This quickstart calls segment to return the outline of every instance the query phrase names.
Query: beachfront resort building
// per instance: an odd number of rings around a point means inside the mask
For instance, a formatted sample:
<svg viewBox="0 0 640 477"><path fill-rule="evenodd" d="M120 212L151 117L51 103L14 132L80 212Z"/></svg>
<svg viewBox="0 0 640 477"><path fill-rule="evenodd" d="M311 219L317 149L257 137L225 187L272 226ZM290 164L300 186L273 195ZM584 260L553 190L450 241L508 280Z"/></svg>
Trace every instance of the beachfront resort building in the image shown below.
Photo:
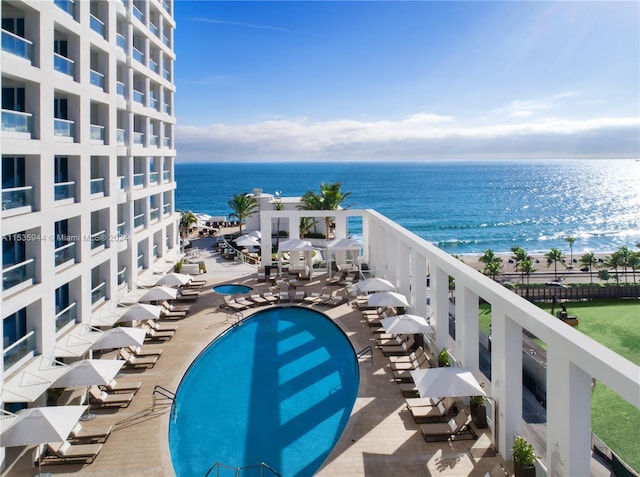
<svg viewBox="0 0 640 477"><path fill-rule="evenodd" d="M89 328L94 310L134 287L139 272L165 263L178 246L178 216L175 211L174 148L174 37L173 0L66 0L44 1L3 0L0 4L2 19L1 75L2 89L2 119L1 142L2 164L2 288L3 350L0 403L6 411L46 403L47 394L39 384L51 378L45 376L53 361L85 357L94 335Z"/></svg>

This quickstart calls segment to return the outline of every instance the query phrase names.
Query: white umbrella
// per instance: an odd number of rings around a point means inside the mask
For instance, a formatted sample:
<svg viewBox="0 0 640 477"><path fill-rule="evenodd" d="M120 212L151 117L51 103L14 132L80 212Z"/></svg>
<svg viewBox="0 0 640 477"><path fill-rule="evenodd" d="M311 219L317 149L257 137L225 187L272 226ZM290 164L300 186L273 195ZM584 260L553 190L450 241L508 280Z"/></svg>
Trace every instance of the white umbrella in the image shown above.
<svg viewBox="0 0 640 477"><path fill-rule="evenodd" d="M411 371L412 378L416 384L420 397L456 397L467 396L486 395L479 383L468 369L456 367L442 367L444 368L422 369L418 369Z"/></svg>
<svg viewBox="0 0 640 477"><path fill-rule="evenodd" d="M387 333L396 334L407 334L424 333L426 332L431 333L432 329L425 318L417 315L405 314L400 315L390 316L381 320L381 324Z"/></svg>
<svg viewBox="0 0 640 477"><path fill-rule="evenodd" d="M177 298L177 290L163 286L157 286L147 291L140 297L138 301L142 302L151 301L161 301L173 299Z"/></svg>
<svg viewBox="0 0 640 477"><path fill-rule="evenodd" d="M151 319L157 319L160 317L161 307L156 305L137 303L127 308L125 312L119 317L118 322L141 321Z"/></svg>
<svg viewBox="0 0 640 477"><path fill-rule="evenodd" d="M256 239L261 240L262 236L261 231L257 230L253 230L255 231L252 231L247 234L248 236Z"/></svg>
<svg viewBox="0 0 640 477"><path fill-rule="evenodd" d="M121 327L116 327L105 331L101 337L92 347L92 349L109 349L120 348L128 346L141 346L144 342L146 332L143 328Z"/></svg>
<svg viewBox="0 0 640 477"><path fill-rule="evenodd" d="M0 437L0 446L5 447L23 446L51 442L61 442L66 440L87 406L52 406L50 407L39 407L23 409L15 415L13 424L9 427L4 429Z"/></svg>
<svg viewBox="0 0 640 477"><path fill-rule="evenodd" d="M234 240L234 241L238 246L242 247L246 247L259 246L261 245L258 239L255 238L248 235L243 235Z"/></svg>
<svg viewBox="0 0 640 477"><path fill-rule="evenodd" d="M187 284L192 279L189 275L172 272L164 275L153 284L159 286L181 286Z"/></svg>
<svg viewBox="0 0 640 477"><path fill-rule="evenodd" d="M377 307L377 306L400 307L408 308L410 305L407 300L405 296L396 292L386 291L382 291L369 295L368 300L368 305Z"/></svg>
<svg viewBox="0 0 640 477"><path fill-rule="evenodd" d="M357 286L360 291L364 293L376 292L385 291L394 291L395 287L390 281L380 278L373 277L364 280L357 283Z"/></svg>

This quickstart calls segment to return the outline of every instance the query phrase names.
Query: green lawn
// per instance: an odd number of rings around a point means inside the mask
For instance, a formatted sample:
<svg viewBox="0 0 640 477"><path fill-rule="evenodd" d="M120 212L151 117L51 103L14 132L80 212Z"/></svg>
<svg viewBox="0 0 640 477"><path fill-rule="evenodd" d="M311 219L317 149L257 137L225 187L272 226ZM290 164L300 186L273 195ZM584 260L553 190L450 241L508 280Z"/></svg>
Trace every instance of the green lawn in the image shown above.
<svg viewBox="0 0 640 477"><path fill-rule="evenodd" d="M636 364L640 366L640 302L629 300L596 300L596 301L565 304L570 315L576 315L580 321L577 329ZM640 470L640 455L637 451L637 444L640 440L640 410L631 405L600 383L597 383L592 394L592 429L600 438L634 469ZM491 320L490 305L481 305L479 316L481 330L488 334ZM540 307L550 312L550 304L545 304Z"/></svg>

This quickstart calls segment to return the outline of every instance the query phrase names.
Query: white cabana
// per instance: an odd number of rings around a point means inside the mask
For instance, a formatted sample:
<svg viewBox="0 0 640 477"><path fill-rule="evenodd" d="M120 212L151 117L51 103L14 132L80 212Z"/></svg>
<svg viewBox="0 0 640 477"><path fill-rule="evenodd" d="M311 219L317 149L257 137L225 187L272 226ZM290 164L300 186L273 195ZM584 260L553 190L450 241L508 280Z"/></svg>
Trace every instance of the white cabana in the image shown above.
<svg viewBox="0 0 640 477"><path fill-rule="evenodd" d="M332 262L332 254L335 254L337 267L340 271L351 270L359 270L359 265L358 254L363 245L356 240L345 238L337 238L327 243L327 264L330 278L332 274L331 264ZM346 253L350 251L356 253L352 263L347 263ZM338 263L339 254L343 256L341 263Z"/></svg>
<svg viewBox="0 0 640 477"><path fill-rule="evenodd" d="M285 252L289 252L289 271L299 271L310 278L312 277L313 266L312 265L312 255L314 248L311 243L311 242L299 239L290 239L279 243L277 255L279 273L282 273L283 253Z"/></svg>

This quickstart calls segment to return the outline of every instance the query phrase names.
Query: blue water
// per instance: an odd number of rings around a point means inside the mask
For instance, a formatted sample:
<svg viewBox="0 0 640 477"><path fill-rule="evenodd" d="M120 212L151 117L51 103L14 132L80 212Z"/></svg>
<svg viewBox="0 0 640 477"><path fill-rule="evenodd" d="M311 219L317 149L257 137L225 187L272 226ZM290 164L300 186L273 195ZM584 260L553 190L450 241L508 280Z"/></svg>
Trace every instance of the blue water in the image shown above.
<svg viewBox="0 0 640 477"><path fill-rule="evenodd" d="M243 285L236 285L231 284L227 285L220 285L213 287L213 291L214 291L220 294L242 294L247 293L253 290L251 287Z"/></svg>
<svg viewBox="0 0 640 477"><path fill-rule="evenodd" d="M348 420L358 392L359 380L358 364L352 346L340 328L322 314L313 310L295 307L277 307L256 313L215 340L195 361L184 376L177 391L175 419L171 420L169 430L170 452L177 477L204 475L215 462L241 467L265 462L284 476L311 476L321 465L339 438Z"/></svg>
<svg viewBox="0 0 640 477"><path fill-rule="evenodd" d="M640 240L640 162L629 160L602 161L592 160L550 161L438 162L243 163L177 164L175 170L177 180L176 203L178 209L227 216L230 211L227 204L232 195L261 188L268 193L280 191L282 196L299 196L309 190L318 191L320 182L342 181L342 190L353 193L345 203L353 208L373 208L449 253L483 253L488 247L497 252L507 252L514 246L521 246L530 253L547 253L552 247L569 252L565 236L575 236L574 252L610 252L624 245L633 249ZM356 224L349 232L356 234L361 232Z"/></svg>

